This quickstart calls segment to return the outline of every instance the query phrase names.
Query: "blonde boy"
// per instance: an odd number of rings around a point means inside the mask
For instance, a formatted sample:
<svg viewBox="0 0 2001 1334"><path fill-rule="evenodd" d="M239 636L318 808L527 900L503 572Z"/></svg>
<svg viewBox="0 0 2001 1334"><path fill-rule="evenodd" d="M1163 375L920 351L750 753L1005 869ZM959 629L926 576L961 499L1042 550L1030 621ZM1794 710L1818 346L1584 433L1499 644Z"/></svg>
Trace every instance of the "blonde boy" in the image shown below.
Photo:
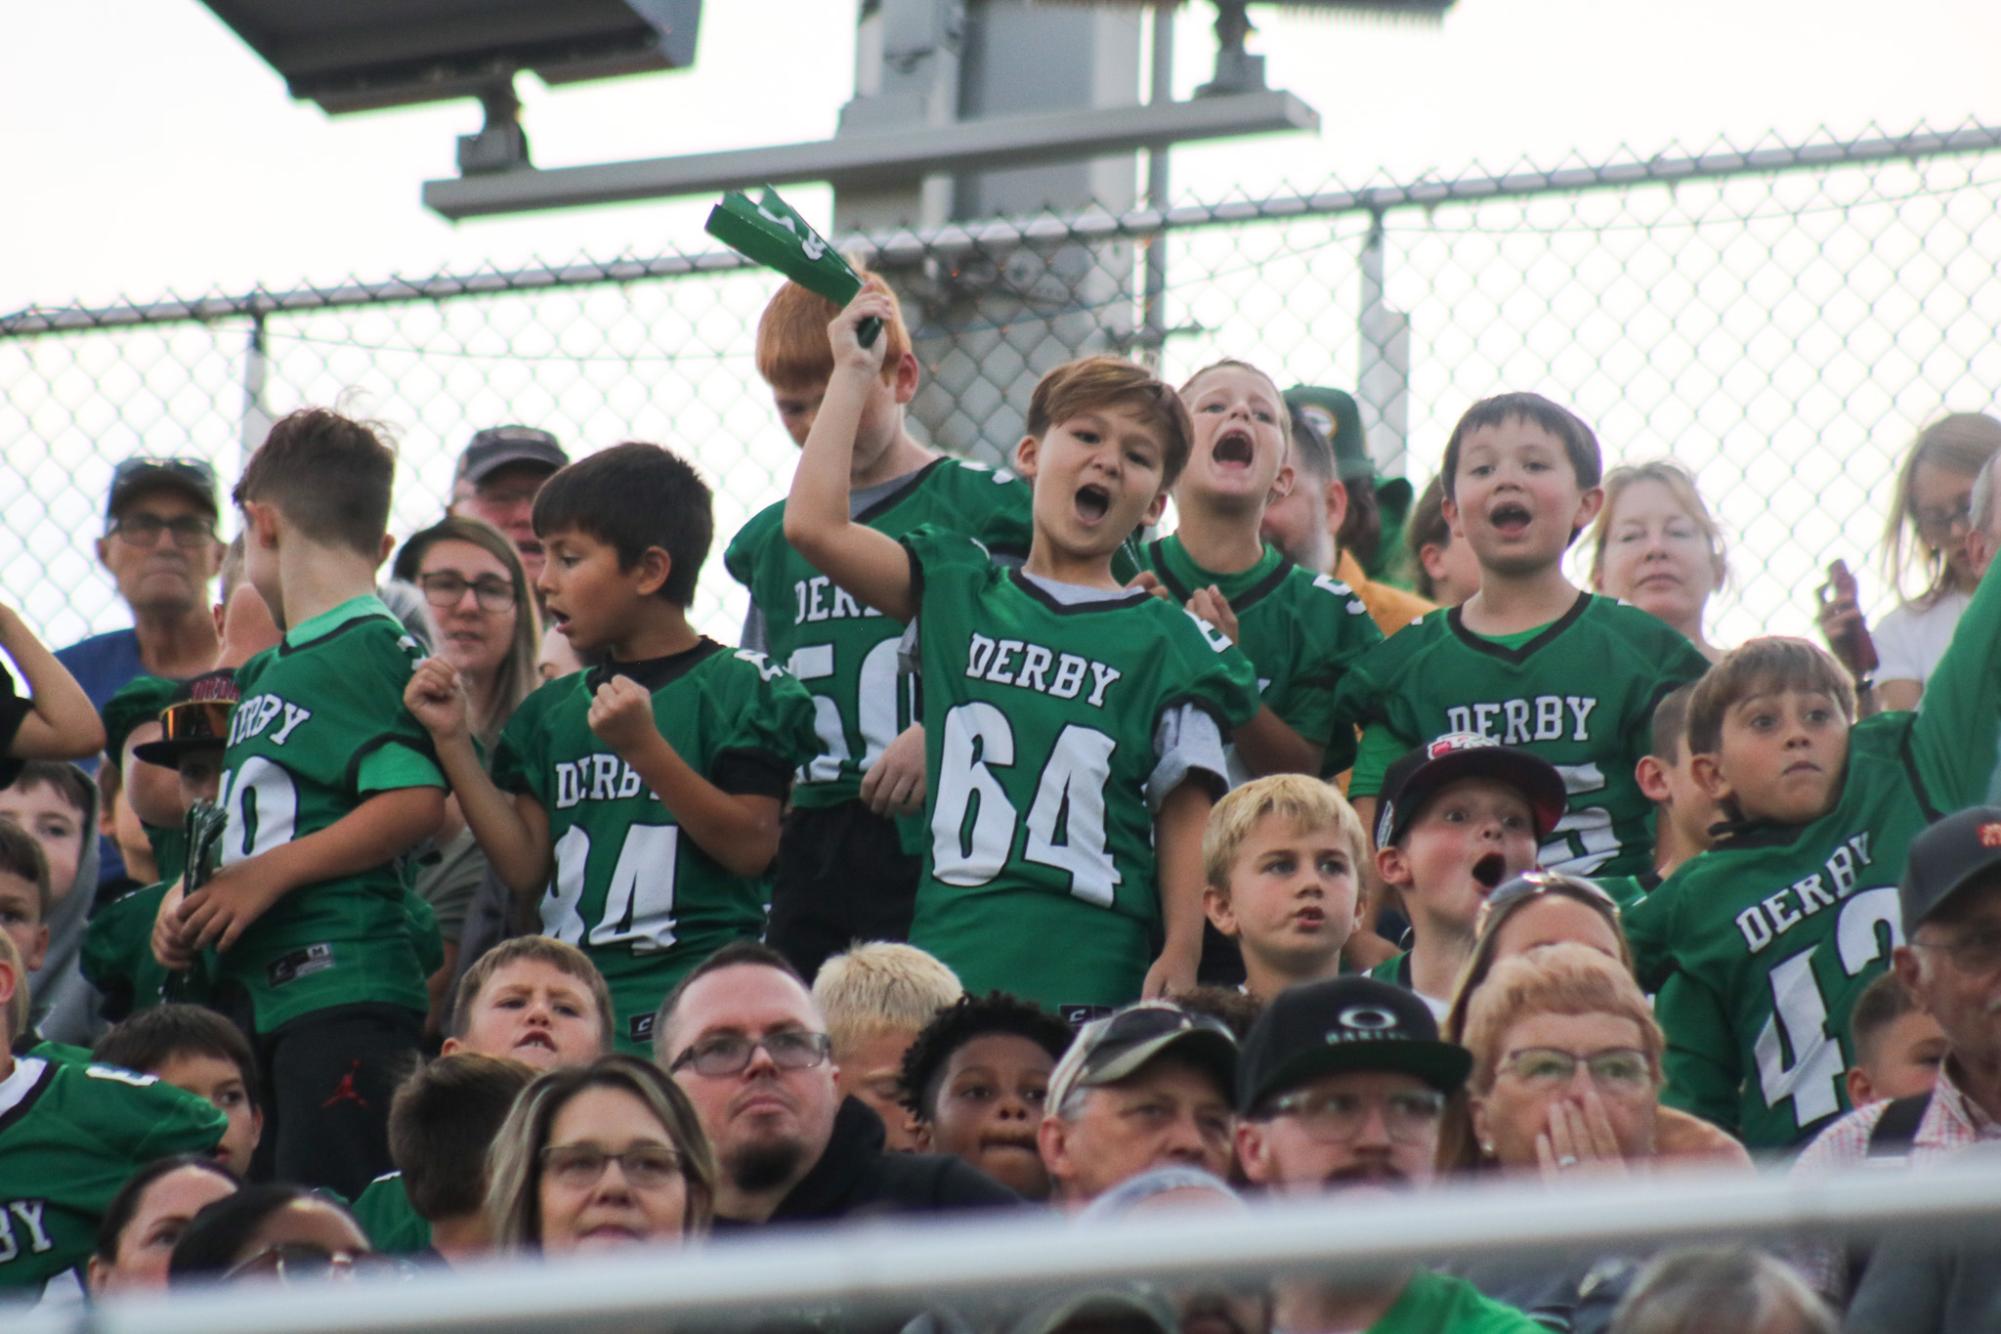
<svg viewBox="0 0 2001 1334"><path fill-rule="evenodd" d="M1239 944L1245 967L1247 992L1266 1001L1288 986L1338 976L1341 951L1356 923L1360 904L1360 878L1367 854L1366 835L1354 810L1332 785L1298 773L1260 778L1236 788L1214 806L1204 833L1205 911L1212 926Z"/></svg>
<svg viewBox="0 0 2001 1334"><path fill-rule="evenodd" d="M873 942L858 945L825 961L813 983L812 996L826 1020L839 1091L868 1105L884 1121L887 1148L897 1151L917 1151L915 1128L903 1103L901 1072L904 1053L918 1033L943 1009L955 1003L964 992L956 974L922 949L901 943Z"/></svg>

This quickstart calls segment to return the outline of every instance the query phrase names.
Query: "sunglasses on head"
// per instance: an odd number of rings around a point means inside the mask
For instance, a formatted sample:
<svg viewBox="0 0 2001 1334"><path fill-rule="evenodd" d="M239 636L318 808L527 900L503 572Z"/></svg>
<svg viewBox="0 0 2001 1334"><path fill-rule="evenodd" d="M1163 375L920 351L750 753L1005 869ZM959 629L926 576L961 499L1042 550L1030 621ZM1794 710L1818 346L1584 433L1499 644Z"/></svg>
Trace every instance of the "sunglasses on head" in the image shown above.
<svg viewBox="0 0 2001 1334"><path fill-rule="evenodd" d="M167 706L159 716L163 731L161 740L169 742L226 744L235 704L229 701L209 700L188 700Z"/></svg>
<svg viewBox="0 0 2001 1334"><path fill-rule="evenodd" d="M1619 916L1619 908L1615 900L1602 888L1590 880L1536 867L1520 874L1495 889L1486 900L1489 916L1516 904L1552 893L1575 900L1602 910L1615 921Z"/></svg>

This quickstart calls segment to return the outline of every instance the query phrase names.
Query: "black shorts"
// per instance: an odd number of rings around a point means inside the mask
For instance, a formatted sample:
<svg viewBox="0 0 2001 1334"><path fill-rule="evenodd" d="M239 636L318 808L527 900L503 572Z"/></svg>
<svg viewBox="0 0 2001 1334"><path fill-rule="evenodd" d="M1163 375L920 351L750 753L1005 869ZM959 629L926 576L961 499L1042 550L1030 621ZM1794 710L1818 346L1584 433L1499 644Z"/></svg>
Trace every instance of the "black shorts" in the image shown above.
<svg viewBox="0 0 2001 1334"><path fill-rule="evenodd" d="M778 850L766 942L789 960L810 983L825 959L861 941L907 941L922 860L903 851L896 822L874 814L858 800L824 808L795 808L785 818Z"/></svg>
<svg viewBox="0 0 2001 1334"><path fill-rule="evenodd" d="M375 1177L392 1169L386 1136L389 1104L396 1086L420 1061L421 1014L392 1004L366 1003L332 1007L294 1019L256 1042L266 1096L264 1138L271 1147L270 1168L278 1180L331 1188L350 1201Z"/></svg>

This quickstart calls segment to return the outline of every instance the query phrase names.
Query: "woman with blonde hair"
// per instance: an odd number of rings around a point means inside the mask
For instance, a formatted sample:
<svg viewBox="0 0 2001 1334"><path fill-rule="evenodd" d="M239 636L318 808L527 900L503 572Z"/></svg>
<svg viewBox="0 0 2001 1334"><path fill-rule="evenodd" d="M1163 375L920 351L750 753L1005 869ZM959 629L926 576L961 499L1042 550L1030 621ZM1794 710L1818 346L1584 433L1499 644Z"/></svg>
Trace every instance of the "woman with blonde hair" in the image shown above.
<svg viewBox="0 0 2001 1334"><path fill-rule="evenodd" d="M1712 663L1723 653L1706 639L1703 624L1708 599L1722 587L1727 571L1721 529L1700 494L1692 474L1675 462L1663 460L1613 468L1603 478L1605 499L1592 532L1593 556L1590 581L1595 590L1638 606L1679 630Z"/></svg>
<svg viewBox="0 0 2001 1334"><path fill-rule="evenodd" d="M624 1055L608 1055L588 1065L550 1070L523 1091L490 1150L486 1212L495 1247L552 1254L636 1244L677 1245L708 1232L712 1221L717 1171L712 1149L687 1098L673 1080L652 1063Z"/></svg>
<svg viewBox="0 0 2001 1334"><path fill-rule="evenodd" d="M536 667L541 635L534 597L515 545L490 524L471 516L451 515L407 539L394 560L393 576L416 586L423 593L437 631L436 652L457 668L468 689L472 732L489 751L517 706L540 682Z"/></svg>
<svg viewBox="0 0 2001 1334"><path fill-rule="evenodd" d="M1981 516L1971 514L1975 480L2001 447L2001 422L1984 413L1953 413L1927 426L1918 436L1898 472L1884 540L1884 568L1893 593L1903 598L1906 577L1914 567L1924 576L1925 588L1886 615L1871 635L1854 596L1852 578L1838 560L1832 568L1819 610L1819 626L1831 649L1856 678L1863 711L1914 709L1979 579L1966 541Z"/></svg>

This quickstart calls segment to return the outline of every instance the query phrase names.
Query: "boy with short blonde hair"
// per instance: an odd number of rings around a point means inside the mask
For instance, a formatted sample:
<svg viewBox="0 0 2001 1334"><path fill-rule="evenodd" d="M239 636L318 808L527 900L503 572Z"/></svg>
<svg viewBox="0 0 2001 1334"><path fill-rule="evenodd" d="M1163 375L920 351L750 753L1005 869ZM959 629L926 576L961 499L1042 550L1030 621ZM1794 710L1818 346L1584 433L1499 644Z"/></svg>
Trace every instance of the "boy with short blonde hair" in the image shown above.
<svg viewBox="0 0 2001 1334"><path fill-rule="evenodd" d="M976 539L924 526L897 539L854 520L850 504L853 449L884 353L858 341L857 325L890 313L886 294L866 288L828 329L837 367L810 433L784 516L785 535L799 552L856 598L896 621L918 620L931 837L910 940L944 960L973 994L1004 988L1073 1019L1146 996L1182 991L1194 982L1202 938L1200 836L1211 802L1227 788L1227 736L1258 711L1255 669L1212 625L1115 577L1113 559L1137 527L1157 520L1190 451L1191 419L1175 391L1128 361L1091 357L1052 370L1036 387L1014 460L1032 486L1033 539L1021 569L1000 569Z"/></svg>
<svg viewBox="0 0 2001 1334"><path fill-rule="evenodd" d="M1203 837L1204 909L1213 927L1239 944L1246 972L1245 990L1265 1000L1296 983L1326 979L1340 974L1340 953L1356 923L1368 842L1357 814L1333 786L1302 774L1277 774L1242 784L1213 807Z"/></svg>
<svg viewBox="0 0 2001 1334"><path fill-rule="evenodd" d="M828 958L815 978L810 993L826 1021L839 1090L864 1102L882 1118L890 1149L915 1151L917 1146L902 1099L901 1069L904 1053L916 1036L941 1010L955 1003L964 992L955 973L922 949L902 943L869 942Z"/></svg>
<svg viewBox="0 0 2001 1334"><path fill-rule="evenodd" d="M783 500L766 507L739 531L724 554L725 567L752 595L742 641L784 663L813 698L818 751L798 772L776 862L766 940L810 980L826 958L858 940L896 941L908 935L919 871L925 779L923 734L909 680L899 669L897 648L906 627L861 605L807 562L785 537ZM851 519L895 538L927 524L978 538L997 558L1018 562L1026 553L1030 537L1028 488L1015 476L969 461L946 457L917 441L905 426L905 410L921 378L899 305L876 280L886 299L880 372L869 381L849 468ZM825 298L788 282L772 297L758 325L756 358L786 431L802 447L836 370L827 328L840 309Z"/></svg>

